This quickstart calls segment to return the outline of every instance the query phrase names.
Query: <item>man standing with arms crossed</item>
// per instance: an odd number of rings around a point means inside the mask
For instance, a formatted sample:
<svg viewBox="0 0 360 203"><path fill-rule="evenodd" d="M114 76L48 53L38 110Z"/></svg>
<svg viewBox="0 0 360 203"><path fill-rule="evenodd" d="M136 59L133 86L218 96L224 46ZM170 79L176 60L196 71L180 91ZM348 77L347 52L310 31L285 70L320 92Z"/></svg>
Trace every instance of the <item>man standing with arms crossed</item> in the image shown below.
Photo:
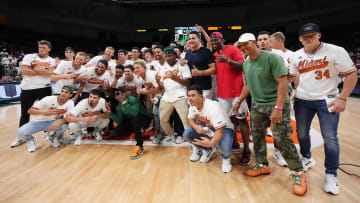
<svg viewBox="0 0 360 203"><path fill-rule="evenodd" d="M337 130L339 122L340 113L345 110L347 98L355 87L357 80L356 68L353 62L344 48L326 43L320 41L321 35L319 26L312 23L308 23L301 27L299 34L299 39L304 47L296 52L292 59L290 70L290 74L295 76L300 74L300 79L295 98L294 107L296 120L297 132L300 145L300 151L302 155L302 162L305 170L315 165L315 161L312 157L310 149L311 145L309 131L313 119L316 113L320 122L320 127L324 140L326 177L325 181L324 190L329 193L336 195L341 193L337 181L337 170L339 166L339 154L340 150L337 135ZM340 95L337 88L339 81L339 74L345 76L343 89Z"/></svg>
<svg viewBox="0 0 360 203"><path fill-rule="evenodd" d="M257 164L251 169L246 171L246 175L253 177L270 174L270 169L268 166L266 147L265 132L268 122L271 121L273 130L274 140L288 164L288 168L292 171L291 175L293 179L293 192L297 195L304 195L307 190L306 180L302 165L295 146L290 137L293 131L290 121L290 100L287 93L288 85L288 73L280 56L260 49L256 47L256 40L254 35L250 33L245 33L239 37L239 45L242 51L248 53L249 59L243 63L243 69L245 77L245 83L238 102L233 106L233 111L237 112L241 102L245 100L249 93L252 95L251 118L251 126L254 144L255 157Z"/></svg>

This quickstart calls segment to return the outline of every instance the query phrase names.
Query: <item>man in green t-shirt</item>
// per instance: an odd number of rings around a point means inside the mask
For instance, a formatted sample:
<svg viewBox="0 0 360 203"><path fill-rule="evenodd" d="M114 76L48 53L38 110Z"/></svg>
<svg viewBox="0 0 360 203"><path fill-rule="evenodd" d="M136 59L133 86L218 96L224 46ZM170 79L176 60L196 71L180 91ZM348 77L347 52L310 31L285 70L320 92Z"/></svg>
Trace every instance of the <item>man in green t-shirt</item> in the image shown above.
<svg viewBox="0 0 360 203"><path fill-rule="evenodd" d="M130 132L128 131L132 131L135 133L136 147L135 151L131 154L130 158L135 159L139 158L144 152L143 145L143 140L141 130L144 127L148 127L151 121L151 117L148 114L145 108L136 97L132 96L126 96L126 92L124 88L118 88L114 93L115 98L119 103L116 109L116 112L112 112L110 115L111 119L116 122L117 126L110 134L116 134L125 131Z"/></svg>
<svg viewBox="0 0 360 203"><path fill-rule="evenodd" d="M237 103L233 107L233 111L237 111L241 103L250 93L252 97L251 114L251 128L253 137L256 165L251 169L246 171L246 175L253 177L257 176L270 174L270 169L268 165L266 145L265 134L265 130L271 120L274 141L288 164L288 168L292 171L292 176L294 180L293 185L293 192L297 195L304 195L307 189L306 180L301 162L295 146L290 137L293 131L290 120L290 110L289 97L287 93L288 85L287 77L288 73L280 56L267 51L260 50L256 45L256 40L254 35L250 33L246 33L241 35L238 42L241 50L250 57L243 63L243 69L245 82L240 96Z"/></svg>

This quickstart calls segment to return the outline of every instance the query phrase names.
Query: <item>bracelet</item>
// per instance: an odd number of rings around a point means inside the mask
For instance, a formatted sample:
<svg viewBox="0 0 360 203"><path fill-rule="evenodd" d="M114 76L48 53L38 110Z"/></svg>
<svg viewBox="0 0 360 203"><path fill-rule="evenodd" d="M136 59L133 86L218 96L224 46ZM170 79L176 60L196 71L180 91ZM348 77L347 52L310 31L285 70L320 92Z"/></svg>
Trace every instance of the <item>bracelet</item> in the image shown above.
<svg viewBox="0 0 360 203"><path fill-rule="evenodd" d="M111 113L111 110L108 110L105 112L110 113Z"/></svg>
<svg viewBox="0 0 360 203"><path fill-rule="evenodd" d="M281 111L283 110L283 107L277 106L275 106L275 108Z"/></svg>
<svg viewBox="0 0 360 203"><path fill-rule="evenodd" d="M232 61L228 58L226 62L228 64Z"/></svg>
<svg viewBox="0 0 360 203"><path fill-rule="evenodd" d="M338 98L338 99L343 100L344 102L348 101L346 99L339 97Z"/></svg>

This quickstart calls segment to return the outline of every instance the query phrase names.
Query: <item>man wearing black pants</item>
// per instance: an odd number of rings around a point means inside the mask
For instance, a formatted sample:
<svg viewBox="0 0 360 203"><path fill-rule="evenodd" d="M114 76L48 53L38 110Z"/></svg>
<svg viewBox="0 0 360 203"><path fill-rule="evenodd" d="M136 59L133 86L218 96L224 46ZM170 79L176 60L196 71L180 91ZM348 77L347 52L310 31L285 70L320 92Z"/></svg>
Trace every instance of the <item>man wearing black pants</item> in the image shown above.
<svg viewBox="0 0 360 203"><path fill-rule="evenodd" d="M126 96L126 92L124 88L120 88L114 91L115 98L119 103L116 109L116 112L112 112L110 115L111 119L117 123L117 127L112 131L111 130L110 136L115 136L112 134L117 134L123 132L127 132L132 131L135 133L136 147L135 151L131 154L130 159L134 160L138 158L142 155L144 151L143 146L143 140L142 135L141 128L148 127L151 121L151 117L148 114L145 108L136 97L130 96Z"/></svg>
<svg viewBox="0 0 360 203"><path fill-rule="evenodd" d="M51 88L50 77L56 66L55 61L52 57L49 56L49 51L50 53L52 47L50 41L42 40L38 42L38 53L29 54L25 56L22 62L21 70L23 77L21 84L21 93L20 97L21 105L21 114L19 126L20 127L29 121L30 116L28 110L33 104L36 99L41 99L46 96L50 96L52 92Z"/></svg>

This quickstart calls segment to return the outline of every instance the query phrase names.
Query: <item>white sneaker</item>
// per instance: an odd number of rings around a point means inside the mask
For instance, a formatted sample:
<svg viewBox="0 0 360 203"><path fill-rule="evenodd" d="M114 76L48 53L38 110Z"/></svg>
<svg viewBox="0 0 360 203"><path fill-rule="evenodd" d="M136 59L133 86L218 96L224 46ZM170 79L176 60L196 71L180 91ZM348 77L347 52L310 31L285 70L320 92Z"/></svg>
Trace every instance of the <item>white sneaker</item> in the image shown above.
<svg viewBox="0 0 360 203"><path fill-rule="evenodd" d="M222 164L222 171L225 173L231 172L232 168L231 162L231 158L227 158L229 159L223 159Z"/></svg>
<svg viewBox="0 0 360 203"><path fill-rule="evenodd" d="M50 141L51 146L56 148L60 146L61 145L60 141L57 137L51 140Z"/></svg>
<svg viewBox="0 0 360 203"><path fill-rule="evenodd" d="M51 137L51 135L49 131L44 131L44 138L46 141L50 141Z"/></svg>
<svg viewBox="0 0 360 203"><path fill-rule="evenodd" d="M77 136L74 142L74 144L75 146L79 146L82 142L82 136Z"/></svg>
<svg viewBox="0 0 360 203"><path fill-rule="evenodd" d="M161 144L162 135L160 134L155 134L152 139L152 143L155 144Z"/></svg>
<svg viewBox="0 0 360 203"><path fill-rule="evenodd" d="M280 152L281 151L275 151L275 154L274 152L273 156L279 165L285 167L287 166L287 163Z"/></svg>
<svg viewBox="0 0 360 203"><path fill-rule="evenodd" d="M27 143L28 147L28 151L31 152L35 152L36 150L36 141L37 141L35 137L32 137L31 140L30 139Z"/></svg>
<svg viewBox="0 0 360 203"><path fill-rule="evenodd" d="M11 148L19 146L26 142L25 139L21 138L20 138L17 136L15 141L12 142L10 146Z"/></svg>
<svg viewBox="0 0 360 203"><path fill-rule="evenodd" d="M165 139L166 142L175 142L176 140L175 136L173 135L169 136L166 136Z"/></svg>
<svg viewBox="0 0 360 203"><path fill-rule="evenodd" d="M301 160L303 168L303 171L307 171L310 167L312 167L316 165L316 161L311 157L311 158L302 157Z"/></svg>
<svg viewBox="0 0 360 203"><path fill-rule="evenodd" d="M177 136L176 140L175 141L176 144L183 144L184 140L182 136Z"/></svg>
<svg viewBox="0 0 360 203"><path fill-rule="evenodd" d="M340 191L339 186L337 180L337 178L332 174L326 174L326 178L324 188L325 192L335 195L341 194L340 193Z"/></svg>
<svg viewBox="0 0 360 203"><path fill-rule="evenodd" d="M145 128L145 132L149 132L149 131L153 130L153 126L149 126L146 130Z"/></svg>
<svg viewBox="0 0 360 203"><path fill-rule="evenodd" d="M200 151L196 146L192 146L192 153L190 157L190 161L195 162L200 160Z"/></svg>
<svg viewBox="0 0 360 203"><path fill-rule="evenodd" d="M96 134L95 132L95 138L96 140L101 142L102 141L102 137L98 131Z"/></svg>
<svg viewBox="0 0 360 203"><path fill-rule="evenodd" d="M268 136L272 137L273 135L271 129L270 131L270 127L266 128L266 133L264 133Z"/></svg>
<svg viewBox="0 0 360 203"><path fill-rule="evenodd" d="M212 157L215 153L216 151L216 147L212 147L211 149L207 151L208 150L202 150L202 155L200 159L200 162L205 163L209 162Z"/></svg>

